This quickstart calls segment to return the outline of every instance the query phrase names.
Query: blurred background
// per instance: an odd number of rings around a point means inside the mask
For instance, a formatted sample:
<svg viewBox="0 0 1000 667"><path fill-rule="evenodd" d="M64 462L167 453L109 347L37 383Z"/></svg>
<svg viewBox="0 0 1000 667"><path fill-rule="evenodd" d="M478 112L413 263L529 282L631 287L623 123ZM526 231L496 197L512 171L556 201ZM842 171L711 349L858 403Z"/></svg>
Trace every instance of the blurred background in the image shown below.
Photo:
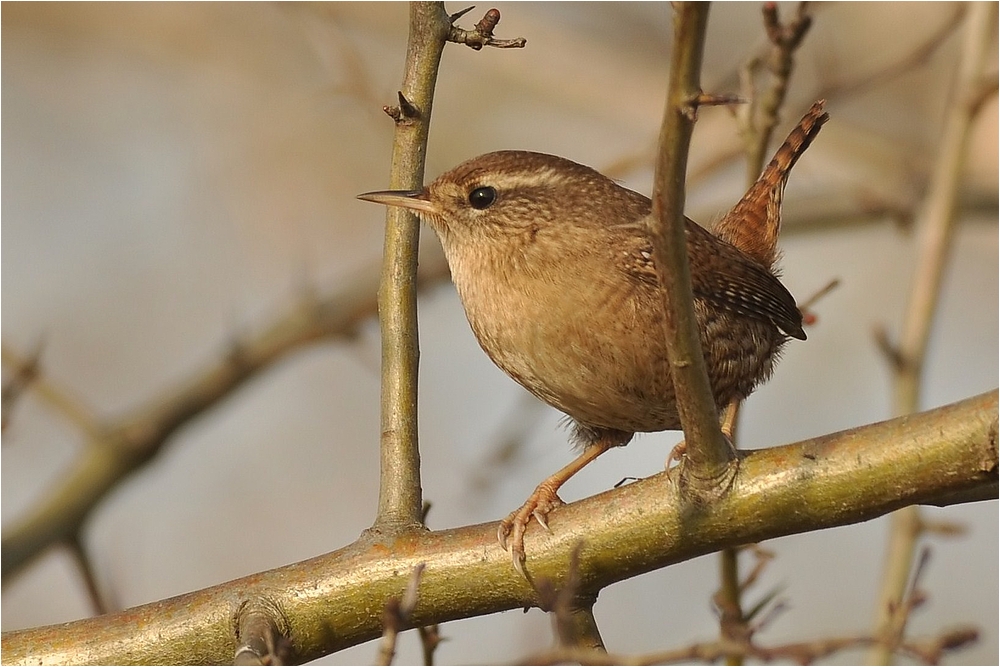
<svg viewBox="0 0 1000 667"><path fill-rule="evenodd" d="M353 196L386 186L393 126L380 107L395 102L405 51L408 9L404 3L96 4L4 3L2 10L2 335L4 344L27 355L41 345L43 375L106 420L155 401L187 377L223 357L236 337L260 330L304 293L342 289L380 260L384 211ZM772 446L884 419L890 415L890 369L873 340L876 326L898 333L916 257L913 230L935 161L963 37L960 3L822 3L800 51L776 137L779 142L813 100L826 96L831 119L793 173L786 194L783 281L801 302L836 277L842 285L813 308L819 318L805 343L791 342L774 378L748 400L741 425L741 447ZM102 600L113 610L145 603L317 555L350 543L374 520L378 485L378 323L370 318L352 338L329 339L290 353L175 434L156 459L117 488L94 512L83 535ZM588 164L649 195L654 151L663 108L671 25L669 5L648 3L501 3L500 38L526 37L525 50L446 48L440 75L427 159L427 180L468 158L491 150L517 148L554 153ZM420 431L424 498L434 503L427 523L437 529L500 519L572 456L558 412L541 405L494 367L477 346L451 284L443 278L421 291ZM927 359L922 407L942 405L994 388L998 378L998 118L995 92L977 119L960 195L960 218ZM887 532L885 519L766 543L776 555L748 602L779 586L789 608L757 637L763 644L870 633ZM930 538L931 559L921 586L930 597L908 624L914 638L970 622L982 629L981 641L952 662L997 664L998 519L996 502L927 510L930 519L960 522L968 531L961 538ZM719 584L714 554L605 589L595 609L608 649L625 654L677 647L718 636L710 599ZM2 438L2 515L4 531L53 489L85 441L79 431L29 391L17 405ZM74 558L54 547L3 587L3 630L71 620L95 613ZM688 214L709 225L741 196L745 177L740 142L728 109L703 109L691 149ZM531 609L445 624L439 663L506 662L551 645L543 612ZM736 92L740 67L766 46L758 3L719 3L711 11L702 85L708 92ZM607 489L622 479L657 473L680 434L644 435L575 476L561 495L569 502ZM377 649L371 643L325 658L329 664L371 663ZM419 640L410 632L401 639L399 663L420 662ZM424 234L424 264L441 262L436 239ZM488 7L482 5L459 23L470 29ZM831 660L851 663L863 654L854 651ZM796 5L781 3L782 19L790 18Z"/></svg>

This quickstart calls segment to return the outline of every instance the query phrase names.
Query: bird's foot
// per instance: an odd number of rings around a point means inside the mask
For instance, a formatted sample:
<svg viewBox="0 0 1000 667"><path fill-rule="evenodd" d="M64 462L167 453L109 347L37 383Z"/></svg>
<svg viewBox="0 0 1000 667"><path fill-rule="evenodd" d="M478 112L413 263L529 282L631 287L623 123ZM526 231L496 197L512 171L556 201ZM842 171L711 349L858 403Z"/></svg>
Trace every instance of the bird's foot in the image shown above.
<svg viewBox="0 0 1000 667"><path fill-rule="evenodd" d="M524 534L533 517L548 532L547 516L554 509L564 504L557 494L555 489L547 481L540 484L522 506L500 522L497 534L500 546L510 554L515 569L523 576L527 578L524 569L525 556L524 545Z"/></svg>
<svg viewBox="0 0 1000 667"><path fill-rule="evenodd" d="M686 453L687 446L685 440L683 440L674 446L667 458L665 464L665 469L670 470L676 462L677 464L682 460Z"/></svg>

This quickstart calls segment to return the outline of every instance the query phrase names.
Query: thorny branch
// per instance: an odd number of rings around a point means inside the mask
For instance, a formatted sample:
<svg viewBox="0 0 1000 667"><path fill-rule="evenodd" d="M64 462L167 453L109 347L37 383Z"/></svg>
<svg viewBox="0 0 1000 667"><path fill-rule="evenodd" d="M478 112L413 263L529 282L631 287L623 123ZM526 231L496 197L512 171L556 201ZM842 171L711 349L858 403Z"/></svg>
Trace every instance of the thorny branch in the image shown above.
<svg viewBox="0 0 1000 667"><path fill-rule="evenodd" d="M419 239L419 223L415 215L397 207L388 207L386 217L382 271L378 294L378 312L381 335L380 467L378 509L373 529L377 532L393 532L421 526L422 505L418 440L417 401L419 346L417 324L416 276ZM400 104L396 116L386 110L396 120L389 178L389 188L410 190L422 187L426 152L437 74L450 23L441 2L414 2L410 4L410 24L403 80L398 96Z"/></svg>
<svg viewBox="0 0 1000 667"><path fill-rule="evenodd" d="M381 534L420 526L421 507L420 460L417 438L417 382L419 351L416 311L416 290L413 278L416 274L419 225L415 215L397 207L387 207L383 270L378 299L382 341L382 380L379 510L373 529ZM410 190L422 187L428 136L438 69L446 41L461 41L477 48L487 45L501 46L504 40L494 40L491 33L501 19L498 10L489 10L473 31L459 30L453 23L468 10L448 16L442 2L415 2L410 4L410 31L402 86L398 94L399 106L383 108L396 121L389 188Z"/></svg>

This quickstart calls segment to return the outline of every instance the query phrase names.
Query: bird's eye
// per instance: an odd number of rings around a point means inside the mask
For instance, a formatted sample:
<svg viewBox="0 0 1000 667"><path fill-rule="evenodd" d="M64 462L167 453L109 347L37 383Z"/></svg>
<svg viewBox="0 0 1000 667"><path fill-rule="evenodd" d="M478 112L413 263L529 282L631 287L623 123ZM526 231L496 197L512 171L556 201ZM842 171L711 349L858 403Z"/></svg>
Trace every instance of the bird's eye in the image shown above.
<svg viewBox="0 0 1000 667"><path fill-rule="evenodd" d="M468 198L469 203L474 209L483 210L492 205L496 199L496 190L492 187L487 186L485 187L478 187L470 192Z"/></svg>

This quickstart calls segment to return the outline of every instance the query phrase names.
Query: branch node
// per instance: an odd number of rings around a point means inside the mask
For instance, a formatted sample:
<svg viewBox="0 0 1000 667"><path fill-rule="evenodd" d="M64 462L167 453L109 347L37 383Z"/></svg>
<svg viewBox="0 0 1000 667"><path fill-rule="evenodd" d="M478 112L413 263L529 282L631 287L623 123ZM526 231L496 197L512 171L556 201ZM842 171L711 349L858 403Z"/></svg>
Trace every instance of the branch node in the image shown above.
<svg viewBox="0 0 1000 667"><path fill-rule="evenodd" d="M446 41L467 45L474 50L479 51L485 46L497 48L523 48L526 44L526 38L504 39L498 39L493 36L493 31L500 21L501 16L499 10L492 8L486 12L482 19L476 24L472 30L466 30L453 25L458 18L472 10L473 6L448 17L452 24Z"/></svg>
<svg viewBox="0 0 1000 667"><path fill-rule="evenodd" d="M900 373L904 371L909 365L908 361L899 346L892 342L884 325L880 325L875 328L874 335L875 341L878 348L886 358L895 372Z"/></svg>
<svg viewBox="0 0 1000 667"><path fill-rule="evenodd" d="M234 665L286 665L294 658L292 645L288 635L288 622L278 605L272 600L265 598L258 598L253 600L245 600L238 608L235 618L235 633L239 644L234 656Z"/></svg>
<svg viewBox="0 0 1000 667"><path fill-rule="evenodd" d="M404 96L401 91L397 91L399 104L396 106L383 106L383 111L398 124L410 124L420 119L420 112L418 108Z"/></svg>

